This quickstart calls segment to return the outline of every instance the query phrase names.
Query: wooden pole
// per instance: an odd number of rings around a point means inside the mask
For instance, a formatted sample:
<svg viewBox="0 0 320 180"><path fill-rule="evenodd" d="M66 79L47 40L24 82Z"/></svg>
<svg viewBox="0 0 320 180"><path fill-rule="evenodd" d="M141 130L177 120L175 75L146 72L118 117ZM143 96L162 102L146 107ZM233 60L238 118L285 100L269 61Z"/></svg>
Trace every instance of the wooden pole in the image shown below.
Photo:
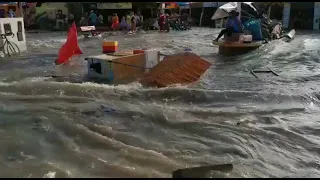
<svg viewBox="0 0 320 180"><path fill-rule="evenodd" d="M272 3L268 8L268 13L267 11L268 15L269 20L270 19L271 11Z"/></svg>
<svg viewBox="0 0 320 180"><path fill-rule="evenodd" d="M20 14L21 17L24 18L24 14L22 6L22 2L17 2L18 4L18 6Z"/></svg>
<svg viewBox="0 0 320 180"><path fill-rule="evenodd" d="M204 11L204 7L202 5L202 10L200 18L199 26L203 25L202 24L202 22Z"/></svg>
<svg viewBox="0 0 320 180"><path fill-rule="evenodd" d="M239 13L239 19L241 16L241 2L237 2L237 10Z"/></svg>

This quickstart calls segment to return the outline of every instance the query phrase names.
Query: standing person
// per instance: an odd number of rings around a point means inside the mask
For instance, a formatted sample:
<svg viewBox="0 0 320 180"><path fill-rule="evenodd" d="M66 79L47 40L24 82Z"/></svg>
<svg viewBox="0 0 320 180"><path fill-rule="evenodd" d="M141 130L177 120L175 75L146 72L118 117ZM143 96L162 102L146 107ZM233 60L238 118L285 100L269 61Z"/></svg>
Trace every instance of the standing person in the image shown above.
<svg viewBox="0 0 320 180"><path fill-rule="evenodd" d="M181 22L182 25L187 26L189 23L188 24L189 20L189 15L185 12L184 11L180 18Z"/></svg>
<svg viewBox="0 0 320 180"><path fill-rule="evenodd" d="M139 11L138 11L136 15L137 19L136 18L137 22L136 21L137 25L137 26L141 26L143 22L143 17Z"/></svg>
<svg viewBox="0 0 320 180"><path fill-rule="evenodd" d="M111 27L113 31L117 31L118 32L120 24L119 23L119 19L116 13L114 13L112 19L112 26Z"/></svg>
<svg viewBox="0 0 320 180"><path fill-rule="evenodd" d="M27 9L28 7L27 2L21 2L21 4L23 11L23 15L26 15Z"/></svg>
<svg viewBox="0 0 320 180"><path fill-rule="evenodd" d="M8 12L8 17L10 18L14 18L15 17L15 13L11 8Z"/></svg>
<svg viewBox="0 0 320 180"><path fill-rule="evenodd" d="M88 22L86 18L85 17L81 17L80 22L79 21L80 26L88 26Z"/></svg>
<svg viewBox="0 0 320 180"><path fill-rule="evenodd" d="M165 29L168 33L170 31L169 18L170 17L169 14L166 14L165 17L166 17L164 27L164 31Z"/></svg>
<svg viewBox="0 0 320 180"><path fill-rule="evenodd" d="M131 29L133 33L136 32L136 18L133 14L133 16L131 16Z"/></svg>
<svg viewBox="0 0 320 180"><path fill-rule="evenodd" d="M136 14L134 14L135 21L136 23L136 27L139 27L141 24L140 17Z"/></svg>
<svg viewBox="0 0 320 180"><path fill-rule="evenodd" d="M126 23L126 19L123 15L121 22L120 23L120 29L122 30L126 29L127 25Z"/></svg>
<svg viewBox="0 0 320 180"><path fill-rule="evenodd" d="M160 31L164 31L164 27L166 22L166 17L164 13L162 12L161 11L160 16L158 22L158 23L160 30Z"/></svg>
<svg viewBox="0 0 320 180"><path fill-rule="evenodd" d="M96 13L94 13L93 9L92 11L91 9L90 14L88 18L89 24L88 22L89 26L96 26L98 18L97 17Z"/></svg>
<svg viewBox="0 0 320 180"><path fill-rule="evenodd" d="M113 15L109 16L108 17L108 22L107 26L109 27L113 26L112 25L113 20L112 22L113 19Z"/></svg>
<svg viewBox="0 0 320 180"><path fill-rule="evenodd" d="M104 21L104 19L102 14L100 12L99 18L98 16L99 24L102 26L104 23L103 19Z"/></svg>
<svg viewBox="0 0 320 180"><path fill-rule="evenodd" d="M73 22L74 20L74 15L72 13L68 13L68 24L70 27Z"/></svg>
<svg viewBox="0 0 320 180"><path fill-rule="evenodd" d="M127 16L126 17L127 30L130 34L131 30L131 12L128 12Z"/></svg>

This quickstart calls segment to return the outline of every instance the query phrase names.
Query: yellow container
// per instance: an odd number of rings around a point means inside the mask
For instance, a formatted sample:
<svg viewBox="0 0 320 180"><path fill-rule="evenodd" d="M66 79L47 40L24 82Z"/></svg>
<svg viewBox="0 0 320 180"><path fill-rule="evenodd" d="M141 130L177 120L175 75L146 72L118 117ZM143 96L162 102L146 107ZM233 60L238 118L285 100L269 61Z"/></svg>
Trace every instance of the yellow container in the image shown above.
<svg viewBox="0 0 320 180"><path fill-rule="evenodd" d="M104 41L103 44L103 46L107 46L111 47L114 46L118 46L118 41Z"/></svg>
<svg viewBox="0 0 320 180"><path fill-rule="evenodd" d="M118 41L104 41L103 44L103 48L102 46L103 52L104 53L115 53L118 49Z"/></svg>

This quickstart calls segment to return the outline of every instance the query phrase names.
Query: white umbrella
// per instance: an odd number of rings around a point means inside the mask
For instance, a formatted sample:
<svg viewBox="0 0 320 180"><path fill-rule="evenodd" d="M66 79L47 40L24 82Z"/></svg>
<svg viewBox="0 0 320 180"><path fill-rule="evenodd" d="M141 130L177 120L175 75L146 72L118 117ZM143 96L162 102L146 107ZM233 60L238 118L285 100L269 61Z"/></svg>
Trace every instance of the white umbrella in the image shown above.
<svg viewBox="0 0 320 180"><path fill-rule="evenodd" d="M237 2L230 2L228 3L227 3L219 7L214 14L211 19L213 20L218 19L224 18L229 16L229 13L233 10L237 10ZM252 2L241 2L248 5L255 10L257 9L253 6L252 7Z"/></svg>

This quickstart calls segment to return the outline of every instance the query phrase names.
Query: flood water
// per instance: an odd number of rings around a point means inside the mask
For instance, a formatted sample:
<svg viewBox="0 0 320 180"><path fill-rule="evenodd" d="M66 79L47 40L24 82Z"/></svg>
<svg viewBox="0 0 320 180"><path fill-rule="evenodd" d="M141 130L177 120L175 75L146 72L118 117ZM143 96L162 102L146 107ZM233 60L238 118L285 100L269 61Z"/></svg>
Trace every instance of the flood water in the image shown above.
<svg viewBox="0 0 320 180"><path fill-rule="evenodd" d="M217 56L218 48L209 45L220 29L194 28L192 30L166 33L150 32L133 35L106 35L102 38L98 37L85 40L79 35L79 44L84 54L73 59L69 65L57 67L54 65L59 49L66 39L66 32L27 34L28 52L20 56L0 60L0 177L171 177L171 172L179 168L213 164L232 163L235 170L223 176L231 177L320 177L320 106L319 81L320 75L320 35L313 32L297 32L296 37L289 43L281 40L272 42L251 53L242 56L225 58ZM136 82L124 85L108 85L83 81L86 76L86 62L83 57L90 55L101 54L102 39L119 40L120 49L137 49L142 48L157 49L166 54L171 54L188 48L213 64L197 84L190 86L179 86L167 88L145 88ZM280 75L258 74L259 80L247 72L247 67L254 69L272 69ZM47 77L52 74L67 77L63 80ZM109 111L101 105L116 110Z"/></svg>

